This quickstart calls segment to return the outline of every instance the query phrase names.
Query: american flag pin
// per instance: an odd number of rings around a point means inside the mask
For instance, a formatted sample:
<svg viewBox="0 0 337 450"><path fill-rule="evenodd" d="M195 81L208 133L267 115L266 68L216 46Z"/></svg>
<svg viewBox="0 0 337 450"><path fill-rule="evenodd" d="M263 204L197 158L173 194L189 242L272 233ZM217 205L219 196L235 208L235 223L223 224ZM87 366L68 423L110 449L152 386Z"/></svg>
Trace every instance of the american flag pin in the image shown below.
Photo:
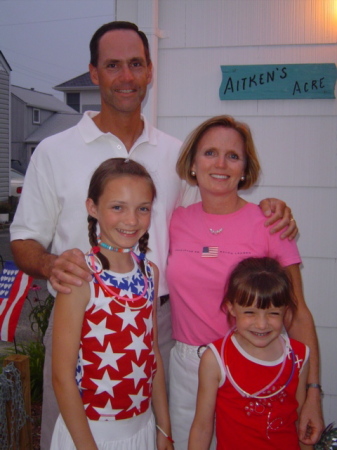
<svg viewBox="0 0 337 450"><path fill-rule="evenodd" d="M218 256L218 247L203 247L202 251L202 255L201 256L205 258L214 258Z"/></svg>

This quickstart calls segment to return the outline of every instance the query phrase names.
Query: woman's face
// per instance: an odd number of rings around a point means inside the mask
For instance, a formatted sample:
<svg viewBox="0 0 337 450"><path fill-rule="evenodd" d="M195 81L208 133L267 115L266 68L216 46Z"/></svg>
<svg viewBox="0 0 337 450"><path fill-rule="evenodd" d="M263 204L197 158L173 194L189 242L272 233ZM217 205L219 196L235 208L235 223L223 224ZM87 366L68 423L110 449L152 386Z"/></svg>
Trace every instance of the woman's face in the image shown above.
<svg viewBox="0 0 337 450"><path fill-rule="evenodd" d="M219 126L213 127L206 131L198 143L195 158L191 168L196 174L196 177L202 198L205 195L237 195L238 185L244 173L246 163L245 162L246 158L243 139L239 133L234 129Z"/></svg>

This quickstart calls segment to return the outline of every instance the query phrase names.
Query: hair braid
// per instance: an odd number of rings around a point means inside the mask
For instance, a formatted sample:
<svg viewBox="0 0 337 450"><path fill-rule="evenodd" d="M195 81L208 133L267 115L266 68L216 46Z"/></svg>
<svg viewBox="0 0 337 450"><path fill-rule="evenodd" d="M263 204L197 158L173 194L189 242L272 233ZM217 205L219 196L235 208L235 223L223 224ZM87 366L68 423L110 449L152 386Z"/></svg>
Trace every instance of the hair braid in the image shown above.
<svg viewBox="0 0 337 450"><path fill-rule="evenodd" d="M148 247L149 235L148 230L139 240L138 246L139 244L139 250L141 254L145 255L149 249ZM143 274L146 276L145 265L144 260L145 259L141 258L139 264Z"/></svg>
<svg viewBox="0 0 337 450"><path fill-rule="evenodd" d="M97 219L89 215L88 216L88 233L90 245L93 247L99 247L98 243L97 232ZM97 256L102 264L102 266L104 270L108 270L110 267L108 259L99 251L97 254Z"/></svg>

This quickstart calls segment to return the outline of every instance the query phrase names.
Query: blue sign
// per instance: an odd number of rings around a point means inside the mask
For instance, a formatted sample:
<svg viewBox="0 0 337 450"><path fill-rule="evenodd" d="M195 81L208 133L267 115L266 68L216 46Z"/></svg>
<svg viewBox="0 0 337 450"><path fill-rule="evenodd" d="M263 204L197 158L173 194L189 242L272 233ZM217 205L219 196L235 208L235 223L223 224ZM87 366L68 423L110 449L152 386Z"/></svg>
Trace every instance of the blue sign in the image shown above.
<svg viewBox="0 0 337 450"><path fill-rule="evenodd" d="M222 82L219 91L220 100L239 100L262 99L331 99L335 98L334 89L337 76L337 72L336 65L332 63L324 64L294 64L260 65L221 66L222 76Z"/></svg>

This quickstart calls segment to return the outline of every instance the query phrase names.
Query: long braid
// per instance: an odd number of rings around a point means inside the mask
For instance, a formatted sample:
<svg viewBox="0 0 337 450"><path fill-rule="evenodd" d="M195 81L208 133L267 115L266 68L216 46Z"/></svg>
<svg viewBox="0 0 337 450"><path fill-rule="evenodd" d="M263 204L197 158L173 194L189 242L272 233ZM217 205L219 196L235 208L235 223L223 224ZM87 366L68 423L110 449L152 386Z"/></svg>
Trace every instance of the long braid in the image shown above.
<svg viewBox="0 0 337 450"><path fill-rule="evenodd" d="M148 250L149 250L148 246L149 236L148 230L139 240L138 246L139 244L139 250L142 257L142 253L145 256ZM145 269L145 267L144 258L141 257L140 260L139 264L142 272L146 277L147 275Z"/></svg>
<svg viewBox="0 0 337 450"><path fill-rule="evenodd" d="M97 232L97 219L89 215L88 216L88 232L90 245L93 247L99 247L98 243ZM102 266L104 270L108 270L110 267L110 265L108 260L100 251L96 254L102 264Z"/></svg>

